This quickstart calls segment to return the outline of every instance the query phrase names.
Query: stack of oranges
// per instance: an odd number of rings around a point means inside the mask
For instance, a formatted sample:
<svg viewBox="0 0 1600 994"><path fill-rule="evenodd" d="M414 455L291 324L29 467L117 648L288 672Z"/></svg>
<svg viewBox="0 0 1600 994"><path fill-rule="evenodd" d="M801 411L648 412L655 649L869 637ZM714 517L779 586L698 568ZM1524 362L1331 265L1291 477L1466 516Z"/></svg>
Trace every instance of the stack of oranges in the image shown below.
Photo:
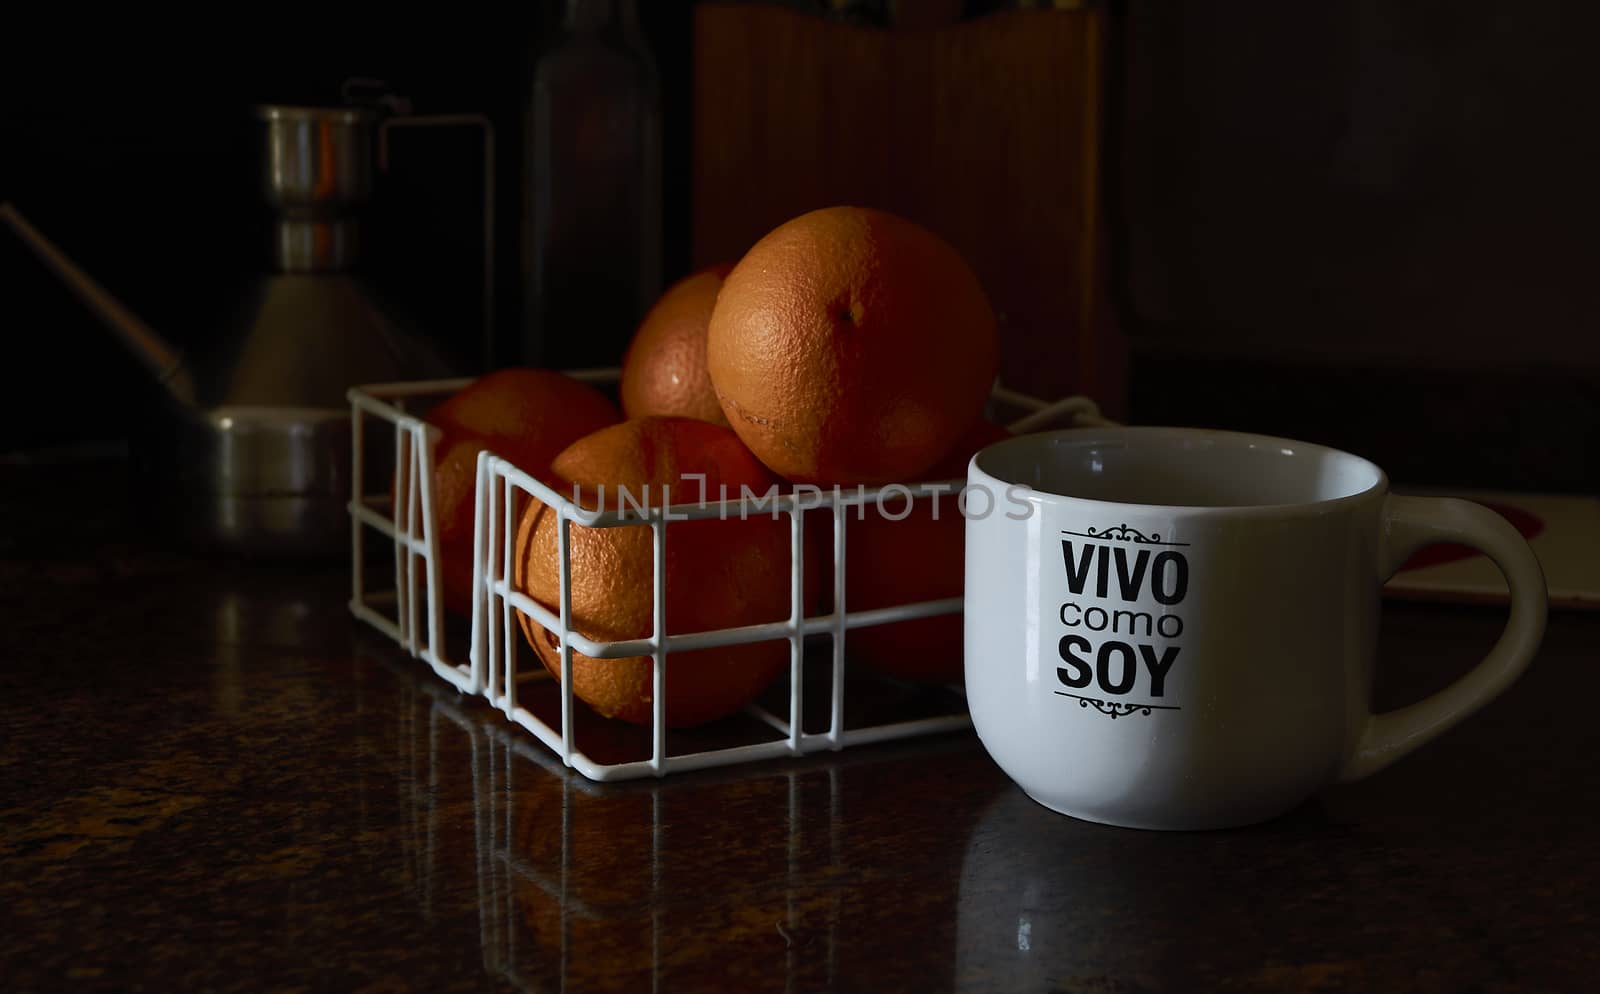
<svg viewBox="0 0 1600 994"><path fill-rule="evenodd" d="M435 466L447 606L458 611L470 604L472 460L486 446L588 507L618 507L623 487L634 501L661 507L665 487L674 502L766 491L775 483L854 487L962 477L971 454L1004 433L980 418L998 362L995 315L975 275L955 250L925 228L885 212L836 206L802 215L769 232L735 264L702 269L669 289L646 316L624 358L620 391L624 420L593 390L556 374L532 370L505 371L477 381L430 416L447 434ZM792 568L787 521L756 514L748 520L703 520L669 525L665 571L668 634L784 621L790 614ZM855 611L961 594L963 526L953 496L914 502L910 515L847 514L847 609ZM653 546L648 526L571 527L571 617L574 630L597 642L649 637L653 627ZM788 643L779 640L672 654L668 667L665 718L674 727L722 718L751 702L784 667ZM850 658L905 679L949 681L960 677L960 618L951 616L850 630L845 641ZM572 691L601 714L641 724L652 720L652 661L647 657L604 661L574 653ZM514 582L530 597L554 610L559 599L557 523L551 508L530 500L516 531ZM525 616L522 629L549 670L560 676L558 640ZM808 550L805 574L814 582L833 572L820 541ZM806 609L832 611L831 583L807 583ZM807 529L826 539L827 520Z"/></svg>

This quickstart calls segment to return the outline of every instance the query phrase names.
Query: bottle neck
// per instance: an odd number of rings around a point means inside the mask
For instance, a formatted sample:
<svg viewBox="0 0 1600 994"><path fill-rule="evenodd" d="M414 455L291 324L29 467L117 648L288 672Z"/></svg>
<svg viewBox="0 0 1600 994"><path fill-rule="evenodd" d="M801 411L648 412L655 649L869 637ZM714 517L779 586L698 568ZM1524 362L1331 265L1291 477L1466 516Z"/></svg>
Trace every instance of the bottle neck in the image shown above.
<svg viewBox="0 0 1600 994"><path fill-rule="evenodd" d="M628 39L638 38L642 33L638 13L637 0L567 0L564 22L565 30L571 35L592 35L610 32L615 32Z"/></svg>
<svg viewBox="0 0 1600 994"><path fill-rule="evenodd" d="M618 3L614 0L567 0L565 20L565 26L568 31L575 34L598 34L619 21Z"/></svg>

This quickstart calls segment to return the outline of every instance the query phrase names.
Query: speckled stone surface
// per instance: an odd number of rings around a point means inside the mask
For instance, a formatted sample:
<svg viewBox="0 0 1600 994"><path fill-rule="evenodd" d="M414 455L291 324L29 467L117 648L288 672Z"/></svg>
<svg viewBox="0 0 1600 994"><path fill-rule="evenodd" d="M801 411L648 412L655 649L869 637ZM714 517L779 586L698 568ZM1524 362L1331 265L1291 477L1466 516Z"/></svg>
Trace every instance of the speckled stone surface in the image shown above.
<svg viewBox="0 0 1600 994"><path fill-rule="evenodd" d="M0 484L0 986L9 992L56 991L1374 991L1592 991L1600 969L1593 896L1600 888L1599 615L1557 615L1535 668L1499 702L1430 748L1367 782L1332 788L1282 819L1246 830L1174 836L1105 828L1053 815L1019 795L967 734L653 783L601 787L562 773L540 746L479 701L463 698L347 614L344 566L244 568L168 550L131 528L115 494L98 499L72 474L0 468ZM1501 623L1496 610L1393 605L1384 620L1382 703L1399 703L1441 685L1490 645Z"/></svg>

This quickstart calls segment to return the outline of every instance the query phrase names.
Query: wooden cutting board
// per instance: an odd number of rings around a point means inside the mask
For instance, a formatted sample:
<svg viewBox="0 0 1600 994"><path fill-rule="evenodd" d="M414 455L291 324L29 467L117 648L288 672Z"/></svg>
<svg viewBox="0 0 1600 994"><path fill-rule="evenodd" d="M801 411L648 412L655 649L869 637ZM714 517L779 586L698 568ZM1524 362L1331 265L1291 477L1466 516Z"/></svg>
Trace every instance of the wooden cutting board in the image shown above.
<svg viewBox="0 0 1600 994"><path fill-rule="evenodd" d="M694 27L693 254L697 266L738 257L767 230L807 210L843 203L877 207L907 216L942 234L972 263L1001 317L1002 379L1008 386L1045 398L1086 392L1114 418L1123 415L1125 350L1105 303L1100 196L1104 12L1095 7L1007 11L939 28L895 30L842 24L766 4L703 3L696 6Z"/></svg>

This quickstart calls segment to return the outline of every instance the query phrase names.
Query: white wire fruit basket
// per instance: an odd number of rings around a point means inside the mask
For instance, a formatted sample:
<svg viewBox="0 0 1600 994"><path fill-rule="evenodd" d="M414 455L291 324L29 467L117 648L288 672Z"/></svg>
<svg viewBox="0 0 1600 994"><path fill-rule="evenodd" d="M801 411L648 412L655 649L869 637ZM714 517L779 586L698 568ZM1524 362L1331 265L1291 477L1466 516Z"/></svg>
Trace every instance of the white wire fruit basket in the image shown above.
<svg viewBox="0 0 1600 994"><path fill-rule="evenodd" d="M439 532L433 494L434 447L440 431L422 419L420 410L471 383L464 379L364 386L352 389L352 613L394 640L462 693L483 697L584 776L596 781L625 780L786 757L966 728L971 725L960 686L916 686L847 666L847 637L853 629L960 612L960 596L850 612L846 609L847 509L880 499L934 499L961 489L961 479L823 493L810 489L767 497L600 510L586 509L496 454L484 450L477 461L471 621L464 640L451 632L440 595ZM792 566L788 618L763 624L666 635L665 554L670 522L753 516L788 517ZM653 540L653 629L647 638L594 642L572 628L570 534L573 526L595 528L649 526ZM711 732L668 729L665 714L672 653L780 639L789 643L789 671L772 690ZM652 719L647 729L601 718L574 698L573 652L597 659L652 658ZM557 512L560 598L554 611L517 589L512 580L516 525L523 504L531 497ZM1054 426L1106 424L1093 400L1076 396L1049 403L996 386L990 406L1024 412L1007 425L1014 433ZM832 519L832 611L808 615L805 592L807 514ZM522 664L518 614L549 632L560 655L560 679L555 681L541 663ZM368 558L391 550L367 546L369 528L392 550L392 587L375 586L390 570ZM392 473L386 476L368 461L388 448L368 428L392 434ZM603 386L617 381L616 369L570 372L573 378ZM850 692L871 705L846 711Z"/></svg>

